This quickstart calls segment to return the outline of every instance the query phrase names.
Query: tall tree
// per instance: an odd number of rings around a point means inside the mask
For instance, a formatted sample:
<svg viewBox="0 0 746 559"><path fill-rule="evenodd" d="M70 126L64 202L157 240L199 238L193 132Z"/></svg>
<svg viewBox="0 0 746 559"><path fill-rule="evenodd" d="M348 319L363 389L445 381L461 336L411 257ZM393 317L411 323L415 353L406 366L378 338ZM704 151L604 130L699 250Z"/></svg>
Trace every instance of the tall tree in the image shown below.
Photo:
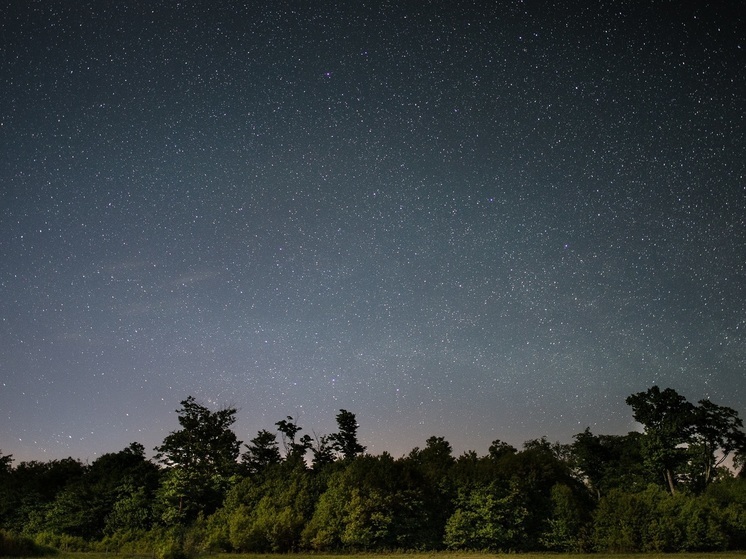
<svg viewBox="0 0 746 559"><path fill-rule="evenodd" d="M282 462L276 435L266 430L260 430L255 438L251 439L249 444L246 445L247 450L242 456L242 463L251 475L259 474L263 472L270 466Z"/></svg>
<svg viewBox="0 0 746 559"><path fill-rule="evenodd" d="M634 419L645 427L645 438L643 442L644 453L648 466L662 477L671 494L675 493L677 473L686 461L686 452L683 446L690 442L694 431L695 413L694 406L674 390L670 388L661 391L658 386L654 386L646 391L633 394L626 399L626 403L632 407Z"/></svg>
<svg viewBox="0 0 746 559"><path fill-rule="evenodd" d="M286 461L299 461L303 460L307 451L312 447L312 438L306 434L296 440L297 435L303 429L297 425L296 420L291 416L287 416L286 420L282 420L276 423L276 425L281 434L283 444L286 454Z"/></svg>
<svg viewBox="0 0 746 559"><path fill-rule="evenodd" d="M314 470L318 471L326 465L334 462L335 458L333 445L330 440L330 436L326 435L318 435L314 433L314 442L311 449L313 457L312 462L312 466Z"/></svg>
<svg viewBox="0 0 746 559"><path fill-rule="evenodd" d="M695 478L695 484L701 490L713 480L718 467L733 453L743 453L746 449L746 436L743 431L743 423L736 410L728 407L715 404L708 400L700 400L694 412L694 428L689 450L692 457L693 474Z"/></svg>
<svg viewBox="0 0 746 559"><path fill-rule="evenodd" d="M352 459L365 451L365 447L358 442L357 433L358 426L355 414L346 410L341 409L337 415L336 419L339 431L336 433L329 435L328 439L331 443L335 451L339 452L344 459Z"/></svg>
<svg viewBox="0 0 746 559"><path fill-rule="evenodd" d="M642 441L643 435L637 432L631 432L626 435L595 435L587 427L585 431L574 436L575 442L570 446L571 454L570 461L576 476L595 494L597 501L612 488L622 488L626 490L642 489L649 483L643 463L642 452Z"/></svg>
<svg viewBox="0 0 746 559"><path fill-rule="evenodd" d="M182 428L169 434L161 446L156 447L156 458L169 469L160 492L161 501L164 507L163 518L171 522L182 522L193 518L199 511L212 512L221 502L230 478L237 470L237 461L241 443L231 429L237 410L229 406L214 412L197 402L194 397L190 396L181 402L182 408L177 410L179 423Z"/></svg>

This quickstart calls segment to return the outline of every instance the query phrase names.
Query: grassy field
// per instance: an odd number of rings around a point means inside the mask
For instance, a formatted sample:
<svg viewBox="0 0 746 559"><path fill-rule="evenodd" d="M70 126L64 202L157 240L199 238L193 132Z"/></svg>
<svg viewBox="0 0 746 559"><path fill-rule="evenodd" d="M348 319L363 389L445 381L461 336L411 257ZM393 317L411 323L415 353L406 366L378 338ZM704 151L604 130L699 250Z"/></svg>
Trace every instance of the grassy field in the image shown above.
<svg viewBox="0 0 746 559"><path fill-rule="evenodd" d="M654 559L659 558L674 559L695 559L699 558L712 559L746 559L746 551L740 552L683 553L667 554L586 554L540 553L510 554L438 552L406 553L381 553L369 554L365 553L347 554L316 554L302 553L285 555L261 554L218 554L206 556L215 559L277 559L281 557L289 559L484 559L516 557L523 559ZM60 553L54 559L111 559L115 557L139 559L151 559L150 556L137 556L100 553Z"/></svg>

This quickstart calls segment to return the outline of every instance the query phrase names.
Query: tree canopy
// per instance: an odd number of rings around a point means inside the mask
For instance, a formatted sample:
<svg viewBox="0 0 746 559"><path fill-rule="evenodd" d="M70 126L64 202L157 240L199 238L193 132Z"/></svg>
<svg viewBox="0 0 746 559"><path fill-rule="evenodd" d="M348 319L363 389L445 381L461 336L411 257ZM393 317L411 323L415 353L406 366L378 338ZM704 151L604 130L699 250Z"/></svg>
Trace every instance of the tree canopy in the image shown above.
<svg viewBox="0 0 746 559"><path fill-rule="evenodd" d="M643 431L617 435L594 434L588 427L565 445L542 437L526 441L520 449L496 438L483 456L472 450L456 456L445 437L433 436L404 456L369 455L358 437L359 424L354 413L341 409L336 416L337 432L325 435L301 435L303 429L291 415L275 423L276 433L263 428L244 446L233 431L237 410L231 406L214 411L189 396L176 411L179 428L169 433L149 461L141 444L135 442L119 452L104 454L89 465L73 459L13 464L12 456L0 455L0 533L42 544L72 550L115 550L164 556L185 556L201 550L246 552L430 550L663 552L746 549L746 477L725 467L728 457L739 468L746 452L743 424L735 410L703 399L693 404L673 389L654 387L626 398ZM17 542L12 549L32 549Z"/></svg>

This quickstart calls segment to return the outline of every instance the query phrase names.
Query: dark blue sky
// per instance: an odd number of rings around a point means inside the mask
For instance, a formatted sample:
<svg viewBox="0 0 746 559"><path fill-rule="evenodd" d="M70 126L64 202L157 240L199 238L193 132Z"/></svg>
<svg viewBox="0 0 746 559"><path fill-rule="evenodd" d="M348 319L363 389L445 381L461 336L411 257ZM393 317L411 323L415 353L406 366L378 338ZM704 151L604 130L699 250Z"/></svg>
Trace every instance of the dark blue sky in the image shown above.
<svg viewBox="0 0 746 559"><path fill-rule="evenodd" d="M494 438L519 444L542 435L565 442L589 425L595 433L619 434L635 428L624 397L656 384L746 412L746 146L744 134L744 22L736 2L692 7L675 2L306 2L10 2L1 18L0 113L0 450L18 459L92 458L137 441L152 449L177 425L174 411L188 394L211 406L238 406L237 436L246 441L291 414L307 432L330 433L340 407L356 413L367 450L402 455L432 435L445 436L457 450L484 453Z"/></svg>

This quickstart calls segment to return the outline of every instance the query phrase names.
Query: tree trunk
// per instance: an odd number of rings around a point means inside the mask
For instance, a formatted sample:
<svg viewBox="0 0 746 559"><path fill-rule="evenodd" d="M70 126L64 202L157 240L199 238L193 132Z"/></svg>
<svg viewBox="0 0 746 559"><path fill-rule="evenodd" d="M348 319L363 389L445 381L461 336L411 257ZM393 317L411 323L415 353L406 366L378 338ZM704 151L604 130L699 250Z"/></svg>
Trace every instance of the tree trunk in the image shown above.
<svg viewBox="0 0 746 559"><path fill-rule="evenodd" d="M673 495L675 494L675 490L673 474L671 470L667 468L665 473L666 475L666 480L668 484L671 494Z"/></svg>

